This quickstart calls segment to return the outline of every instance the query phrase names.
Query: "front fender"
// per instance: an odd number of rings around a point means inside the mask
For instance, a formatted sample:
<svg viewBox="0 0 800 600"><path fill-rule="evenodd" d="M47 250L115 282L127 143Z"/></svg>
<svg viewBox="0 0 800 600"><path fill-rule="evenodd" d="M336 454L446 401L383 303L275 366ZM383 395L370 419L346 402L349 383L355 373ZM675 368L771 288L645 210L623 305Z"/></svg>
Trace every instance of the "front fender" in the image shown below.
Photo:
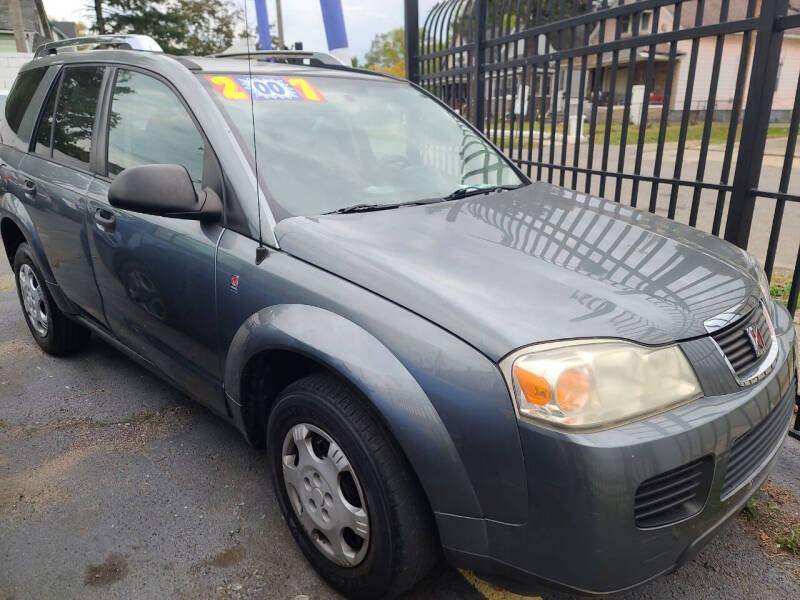
<svg viewBox="0 0 800 600"><path fill-rule="evenodd" d="M240 405L241 374L244 367L255 354L267 350L287 350L307 356L326 366L354 385L372 403L404 452L419 478L434 511L467 516L481 516L481 508L459 454L439 415L420 385L399 360L374 336L346 318L321 308L296 304L284 304L262 309L245 321L234 336L225 362L225 388L228 398Z"/></svg>
<svg viewBox="0 0 800 600"><path fill-rule="evenodd" d="M50 292L58 308L65 314L75 314L76 310L74 306L65 296L56 282L45 253L44 248L35 226L24 204L13 194L5 191L0 198L0 220L9 219L19 228L32 251L34 261L38 270L43 276Z"/></svg>

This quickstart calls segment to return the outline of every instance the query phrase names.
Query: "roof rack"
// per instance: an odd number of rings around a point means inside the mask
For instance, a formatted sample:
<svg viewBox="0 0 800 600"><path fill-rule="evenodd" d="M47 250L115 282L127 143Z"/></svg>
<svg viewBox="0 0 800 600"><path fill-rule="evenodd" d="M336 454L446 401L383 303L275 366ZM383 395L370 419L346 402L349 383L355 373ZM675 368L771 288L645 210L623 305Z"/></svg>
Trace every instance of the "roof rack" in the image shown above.
<svg viewBox="0 0 800 600"><path fill-rule="evenodd" d="M36 48L34 58L58 54L62 52L73 52L82 46L95 46L91 49L105 49L109 48L126 49L151 52L164 52L158 43L151 36L136 34L117 34L113 35L88 36L72 38L46 43Z"/></svg>
<svg viewBox="0 0 800 600"><path fill-rule="evenodd" d="M214 55L215 58L255 58L259 60L291 64L295 64L315 66L328 65L342 66L344 63L329 53L293 50L254 50L256 51L246 52L237 51L231 52L226 52Z"/></svg>

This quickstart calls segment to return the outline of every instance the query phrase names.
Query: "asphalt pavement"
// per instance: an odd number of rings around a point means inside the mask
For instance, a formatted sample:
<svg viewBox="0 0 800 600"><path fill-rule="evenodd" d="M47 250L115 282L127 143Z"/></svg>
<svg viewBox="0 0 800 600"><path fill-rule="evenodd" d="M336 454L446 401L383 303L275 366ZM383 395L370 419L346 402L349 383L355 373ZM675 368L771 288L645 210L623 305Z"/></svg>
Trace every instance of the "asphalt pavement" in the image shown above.
<svg viewBox="0 0 800 600"><path fill-rule="evenodd" d="M249 447L235 430L98 339L80 356L56 359L42 353L31 338L21 314L10 270L4 259L0 265L0 600L99 599L277 599L300 600L339 598L307 565L281 518L273 495L263 452ZM695 559L677 572L647 585L624 598L800 598L800 558L778 548L763 523L740 515ZM472 575L440 565L407 599L511 599L520 597L495 589ZM800 519L800 443L791 439L784 447L770 482L775 496L764 516ZM565 596L541 590L546 599Z"/></svg>

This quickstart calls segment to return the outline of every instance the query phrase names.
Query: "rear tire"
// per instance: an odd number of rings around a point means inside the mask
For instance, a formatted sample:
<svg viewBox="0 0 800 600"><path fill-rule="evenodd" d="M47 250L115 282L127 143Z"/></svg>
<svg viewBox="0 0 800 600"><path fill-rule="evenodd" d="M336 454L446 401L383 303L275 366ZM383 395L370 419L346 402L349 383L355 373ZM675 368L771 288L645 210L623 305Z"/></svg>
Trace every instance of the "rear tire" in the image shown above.
<svg viewBox="0 0 800 600"><path fill-rule="evenodd" d="M19 299L26 322L36 342L46 353L57 356L68 355L85 349L90 339L90 333L88 329L68 319L56 305L48 289L44 278L33 261L31 249L27 243L21 243L16 252L13 265Z"/></svg>
<svg viewBox="0 0 800 600"><path fill-rule="evenodd" d="M322 373L309 376L288 386L277 398L267 426L267 446L270 457L273 484L281 510L294 537L312 566L330 585L347 597L362 600L394 597L417 584L437 561L439 546L433 517L415 476L402 453L359 395L343 382L332 375ZM350 522L358 532L341 524ZM337 497L344 497L347 502L337 502Z"/></svg>

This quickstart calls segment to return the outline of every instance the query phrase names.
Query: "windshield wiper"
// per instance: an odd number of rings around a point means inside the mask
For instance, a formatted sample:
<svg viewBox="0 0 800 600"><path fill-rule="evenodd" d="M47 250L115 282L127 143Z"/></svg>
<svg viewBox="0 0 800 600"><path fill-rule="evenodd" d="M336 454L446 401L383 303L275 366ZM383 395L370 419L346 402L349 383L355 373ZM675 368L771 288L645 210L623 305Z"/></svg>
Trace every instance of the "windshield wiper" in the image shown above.
<svg viewBox="0 0 800 600"><path fill-rule="evenodd" d="M440 199L445 201L459 199L474 195L487 194L494 192L499 192L508 190L516 189L522 185L498 185L496 186L470 186L458 188L448 195L446 195Z"/></svg>
<svg viewBox="0 0 800 600"><path fill-rule="evenodd" d="M327 215L336 214L345 214L393 209L400 207L429 204L444 201L459 199L469 196L516 189L523 185L489 186L470 186L459 188L448 195L440 198L432 198L398 203L378 204L370 204L360 203L323 213Z"/></svg>
<svg viewBox="0 0 800 600"><path fill-rule="evenodd" d="M381 204L356 204L325 213L323 214L343 214L374 211L398 208L398 207L419 205L432 203L441 200L439 199L432 199L430 200L416 200L405 202Z"/></svg>
<svg viewBox="0 0 800 600"><path fill-rule="evenodd" d="M398 204L368 204L360 203L323 213L327 215L334 214L343 214L374 211L388 209L396 208Z"/></svg>

